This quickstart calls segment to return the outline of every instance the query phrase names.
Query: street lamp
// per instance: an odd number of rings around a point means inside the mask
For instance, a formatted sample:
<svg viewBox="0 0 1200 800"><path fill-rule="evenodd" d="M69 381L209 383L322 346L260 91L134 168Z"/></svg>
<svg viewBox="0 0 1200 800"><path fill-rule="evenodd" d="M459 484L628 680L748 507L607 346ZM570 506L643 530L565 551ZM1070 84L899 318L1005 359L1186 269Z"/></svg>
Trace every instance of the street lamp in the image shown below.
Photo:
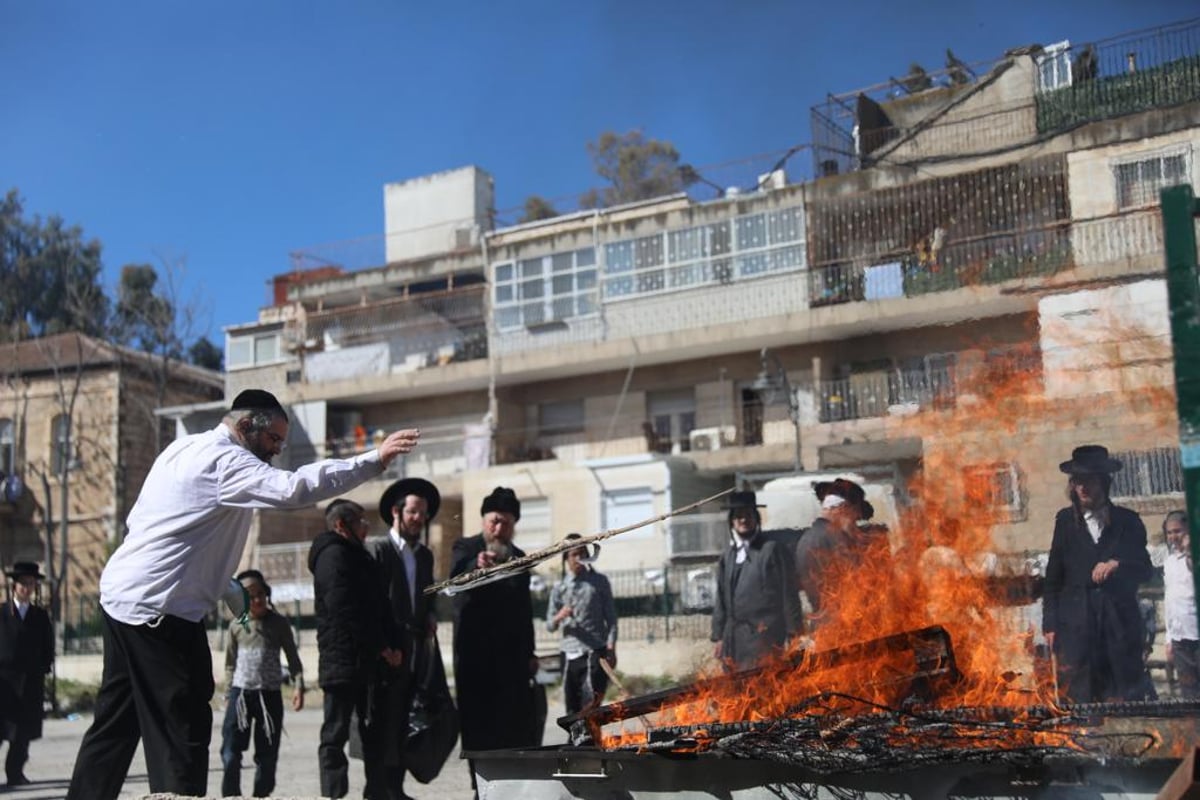
<svg viewBox="0 0 1200 800"><path fill-rule="evenodd" d="M795 391L778 356L768 348L764 347L761 351L761 371L750 387L760 394L765 405L773 405L784 399L788 405L789 417L794 427L795 442L794 471L799 474L802 470L800 416L799 402Z"/></svg>

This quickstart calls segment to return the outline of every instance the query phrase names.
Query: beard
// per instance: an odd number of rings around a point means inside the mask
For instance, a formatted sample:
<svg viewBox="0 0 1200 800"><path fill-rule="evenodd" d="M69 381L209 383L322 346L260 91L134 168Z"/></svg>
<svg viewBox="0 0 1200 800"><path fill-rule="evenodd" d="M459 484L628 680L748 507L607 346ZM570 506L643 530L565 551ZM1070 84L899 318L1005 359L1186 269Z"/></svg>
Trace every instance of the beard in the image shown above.
<svg viewBox="0 0 1200 800"><path fill-rule="evenodd" d="M510 544L496 540L487 543L486 550L493 555L496 563L502 563L510 559L512 555L512 549Z"/></svg>

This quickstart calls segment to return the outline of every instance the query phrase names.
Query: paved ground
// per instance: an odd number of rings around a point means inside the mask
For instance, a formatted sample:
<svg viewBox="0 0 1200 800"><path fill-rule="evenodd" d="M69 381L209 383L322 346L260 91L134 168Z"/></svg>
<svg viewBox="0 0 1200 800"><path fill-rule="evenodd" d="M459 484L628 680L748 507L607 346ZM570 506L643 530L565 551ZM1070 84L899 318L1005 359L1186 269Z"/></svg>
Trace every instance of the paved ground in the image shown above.
<svg viewBox="0 0 1200 800"><path fill-rule="evenodd" d="M91 722L90 715L74 720L46 720L44 738L33 743L26 775L34 782L29 786L0 792L6 800L47 800L64 797L82 736ZM319 706L296 713L286 712L275 797L319 797L319 785L316 759L318 736L322 716ZM427 785L418 784L410 778L405 785L405 791L419 800L469 800L472 796L465 762L460 760L456 750L435 781ZM222 771L219 754L222 712L216 710L210 755L209 796L219 795ZM120 797L127 798L141 797L149 793L143 757L139 748ZM554 718L561 713L561 700L556 707L552 693L545 744L565 743L565 733L554 724ZM349 798L360 798L363 784L361 762L351 760ZM248 752L242 780L243 791L250 792L253 778L252 760Z"/></svg>

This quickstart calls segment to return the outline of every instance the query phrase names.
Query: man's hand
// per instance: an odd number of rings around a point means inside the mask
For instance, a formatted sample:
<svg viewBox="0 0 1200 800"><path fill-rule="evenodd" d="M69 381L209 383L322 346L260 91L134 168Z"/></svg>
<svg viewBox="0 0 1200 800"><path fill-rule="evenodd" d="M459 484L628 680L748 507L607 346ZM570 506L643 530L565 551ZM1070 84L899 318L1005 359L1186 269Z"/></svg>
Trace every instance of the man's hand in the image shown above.
<svg viewBox="0 0 1200 800"><path fill-rule="evenodd" d="M555 615L553 619L556 624L560 623L567 618L573 616L573 608L570 606L563 606Z"/></svg>
<svg viewBox="0 0 1200 800"><path fill-rule="evenodd" d="M397 668L403 664L403 655L402 651L389 648L384 648L380 655L390 667Z"/></svg>
<svg viewBox="0 0 1200 800"><path fill-rule="evenodd" d="M378 451L382 465L386 468L392 460L399 455L409 453L417 446L420 436L420 429L404 429L388 435L378 446Z"/></svg>
<svg viewBox="0 0 1200 800"><path fill-rule="evenodd" d="M1097 584L1103 584L1116 570L1119 566L1119 562L1114 559L1096 564L1092 573L1092 581Z"/></svg>
<svg viewBox="0 0 1200 800"><path fill-rule="evenodd" d="M304 704L304 695L305 691L303 685L298 685L295 689L293 693L291 706L293 711L302 711Z"/></svg>
<svg viewBox="0 0 1200 800"><path fill-rule="evenodd" d="M485 549L477 555L476 566L479 569L484 569L495 565L496 561L496 557L495 554Z"/></svg>

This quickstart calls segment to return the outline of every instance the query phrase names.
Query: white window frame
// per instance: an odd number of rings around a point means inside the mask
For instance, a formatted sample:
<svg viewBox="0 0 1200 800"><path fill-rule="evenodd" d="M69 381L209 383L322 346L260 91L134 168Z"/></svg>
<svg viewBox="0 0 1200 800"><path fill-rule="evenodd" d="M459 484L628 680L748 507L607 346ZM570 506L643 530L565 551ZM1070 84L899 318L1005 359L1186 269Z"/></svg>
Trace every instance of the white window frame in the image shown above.
<svg viewBox="0 0 1200 800"><path fill-rule="evenodd" d="M226 334L225 365L227 371L257 367L283 362L287 360L282 347L282 339L280 331L272 331L240 335ZM260 356L260 347L264 346L273 339L274 344L274 357L264 353ZM237 350L244 350L244 354L235 354Z"/></svg>
<svg viewBox="0 0 1200 800"><path fill-rule="evenodd" d="M587 316L598 311L597 285L599 270L596 247L585 248L539 256L497 262L492 265L492 291L494 316L498 330L515 330Z"/></svg>
<svg viewBox="0 0 1200 800"><path fill-rule="evenodd" d="M694 387L685 389L674 389L654 390L646 392L646 409L647 419L656 435L661 436L657 422L661 418L669 418L669 440L672 445L670 452L681 452L690 450L690 434L696 427L696 415L697 407ZM691 416L691 424L689 428L685 416Z"/></svg>
<svg viewBox="0 0 1200 800"><path fill-rule="evenodd" d="M517 525L516 538L526 553L553 545L554 528L552 520L552 507L548 497L521 498L521 518Z"/></svg>
<svg viewBox="0 0 1200 800"><path fill-rule="evenodd" d="M1114 194L1118 211L1158 206L1160 189L1178 182L1190 182L1192 174L1192 148L1188 146L1179 146L1152 152L1144 152L1116 159L1111 162L1114 185ZM1182 169L1178 179L1166 177L1166 163L1180 158ZM1133 168L1138 173L1134 182L1129 184L1129 198L1123 190L1123 173ZM1157 166L1158 176L1147 179L1142 173L1153 164Z"/></svg>
<svg viewBox="0 0 1200 800"><path fill-rule="evenodd" d="M656 513L654 490L648 486L607 490L602 491L603 529L610 530L645 520ZM621 535L623 541L653 538L656 525L644 525Z"/></svg>
<svg viewBox="0 0 1200 800"><path fill-rule="evenodd" d="M63 413L52 416L50 430L50 457L49 461L52 475L57 476L70 467L71 456L68 446L68 434L70 430L70 415Z"/></svg>
<svg viewBox="0 0 1200 800"><path fill-rule="evenodd" d="M1068 39L1044 47L1042 53L1035 57L1035 67L1036 93L1044 93L1072 85L1071 45ZM1046 72L1050 72L1049 79Z"/></svg>

